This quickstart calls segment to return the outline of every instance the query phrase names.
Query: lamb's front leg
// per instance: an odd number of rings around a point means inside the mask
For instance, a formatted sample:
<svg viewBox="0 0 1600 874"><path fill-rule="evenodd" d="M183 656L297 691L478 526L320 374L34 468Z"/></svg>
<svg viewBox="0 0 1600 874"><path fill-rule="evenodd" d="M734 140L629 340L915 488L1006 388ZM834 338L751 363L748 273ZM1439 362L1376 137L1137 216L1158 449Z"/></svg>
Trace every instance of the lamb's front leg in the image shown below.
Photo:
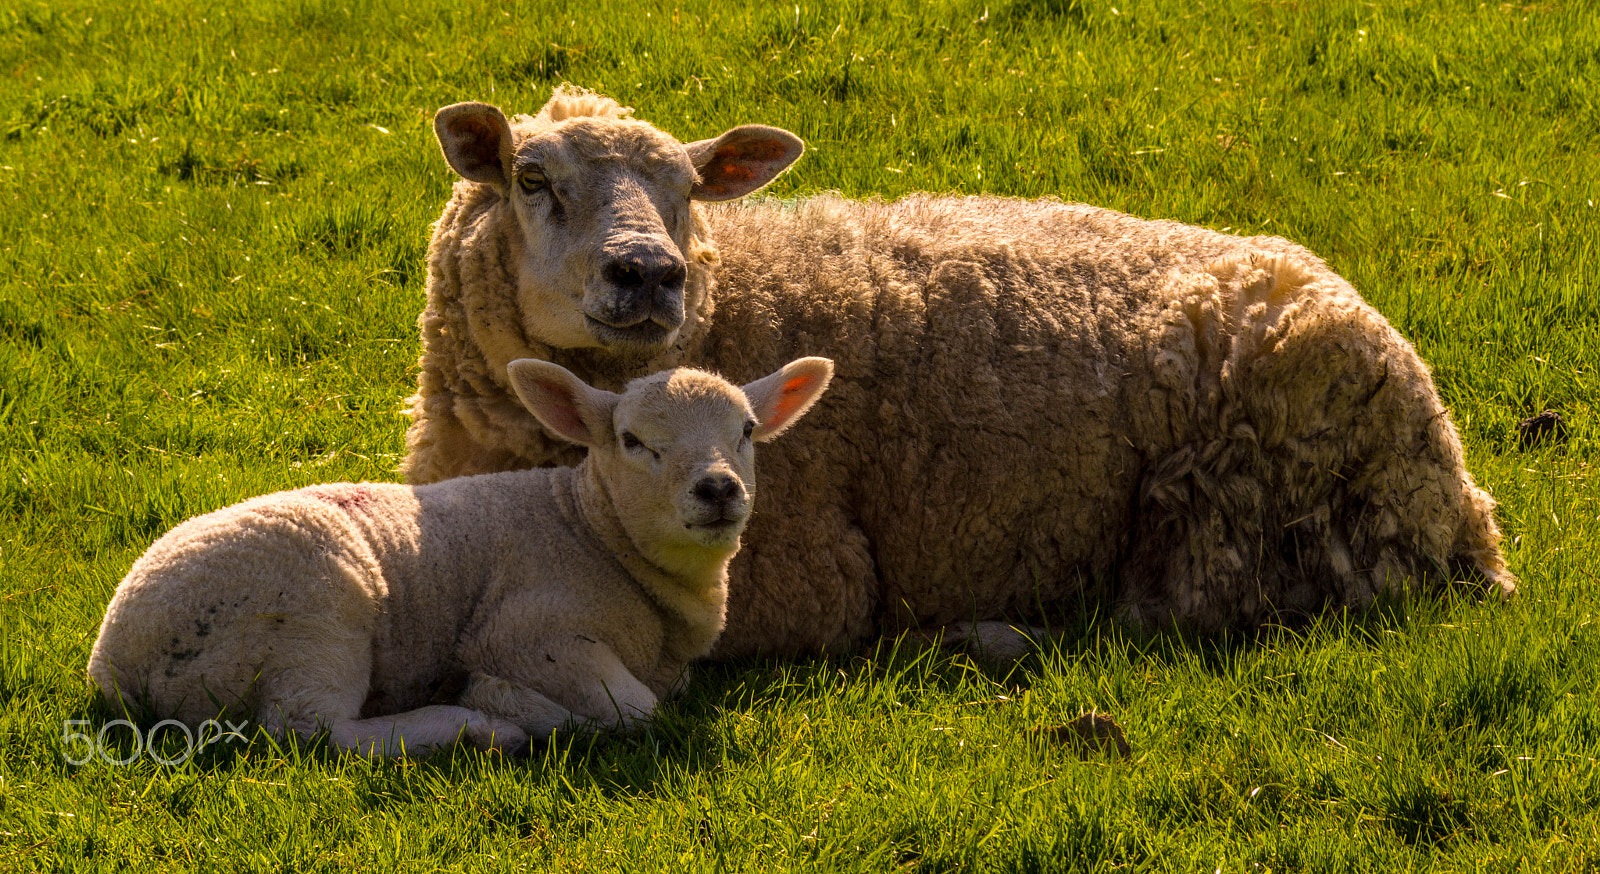
<svg viewBox="0 0 1600 874"><path fill-rule="evenodd" d="M547 737L559 729L611 727L630 731L649 719L657 703L657 696L628 670L621 660L604 644L591 644L580 654L572 654L556 669L535 677L509 678L475 672L459 703L474 710L515 723L533 737Z"/></svg>
<svg viewBox="0 0 1600 874"><path fill-rule="evenodd" d="M329 729L330 739L335 746L369 756L420 755L465 739L478 748L515 751L527 746L529 735L515 724L465 707L446 705L431 705L398 714L359 720L348 719L334 722Z"/></svg>

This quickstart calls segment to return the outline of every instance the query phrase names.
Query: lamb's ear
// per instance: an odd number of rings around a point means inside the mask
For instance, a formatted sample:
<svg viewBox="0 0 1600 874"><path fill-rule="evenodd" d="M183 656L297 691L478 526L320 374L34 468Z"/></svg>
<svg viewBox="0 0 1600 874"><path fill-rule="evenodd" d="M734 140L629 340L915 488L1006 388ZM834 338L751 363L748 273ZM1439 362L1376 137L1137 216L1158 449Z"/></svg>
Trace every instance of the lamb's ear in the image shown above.
<svg viewBox="0 0 1600 874"><path fill-rule="evenodd" d="M513 388L524 405L538 420L559 437L584 446L595 447L602 445L611 438L612 414L619 395L593 388L566 369L554 363L538 359L518 359L508 364L508 373Z"/></svg>
<svg viewBox="0 0 1600 874"><path fill-rule="evenodd" d="M444 107L436 113L434 121L435 132L448 163L465 180L493 185L503 191L509 183L513 156L511 132L506 117L497 107L478 102L466 102Z"/></svg>
<svg viewBox="0 0 1600 874"><path fill-rule="evenodd" d="M792 362L776 372L746 385L742 388L759 422L752 436L755 441L762 442L775 438L803 415L822 394L830 382L833 371L833 361L819 357L805 357Z"/></svg>
<svg viewBox="0 0 1600 874"><path fill-rule="evenodd" d="M744 125L730 130L715 139L698 141L685 145L700 178L691 190L690 199L713 202L737 199L762 188L797 160L804 151L804 144L796 135L782 129L760 125Z"/></svg>

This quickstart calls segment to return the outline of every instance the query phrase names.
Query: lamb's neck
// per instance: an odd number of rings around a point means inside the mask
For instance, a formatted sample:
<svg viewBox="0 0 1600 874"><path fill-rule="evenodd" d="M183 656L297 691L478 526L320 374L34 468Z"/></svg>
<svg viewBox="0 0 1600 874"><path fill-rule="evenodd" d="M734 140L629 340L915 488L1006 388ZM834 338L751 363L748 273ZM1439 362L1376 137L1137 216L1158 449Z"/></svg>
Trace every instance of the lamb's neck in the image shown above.
<svg viewBox="0 0 1600 874"><path fill-rule="evenodd" d="M651 599L669 626L668 655L686 661L706 655L724 626L727 594L727 570L733 551L695 550L690 554L667 554L635 540L622 524L609 488L587 459L562 480L571 491L571 497L583 523Z"/></svg>

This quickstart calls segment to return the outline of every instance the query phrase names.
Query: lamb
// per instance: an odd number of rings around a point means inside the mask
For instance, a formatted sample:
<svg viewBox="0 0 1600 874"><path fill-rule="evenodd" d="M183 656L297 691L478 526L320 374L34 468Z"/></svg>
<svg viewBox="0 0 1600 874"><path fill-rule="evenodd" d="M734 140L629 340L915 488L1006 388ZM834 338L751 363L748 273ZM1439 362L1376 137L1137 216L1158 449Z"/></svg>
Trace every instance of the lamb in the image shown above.
<svg viewBox="0 0 1600 874"><path fill-rule="evenodd" d="M500 473L423 486L375 483L321 485L268 495L189 520L164 535L135 563L110 602L87 668L106 700L196 725L223 712L250 714L271 733L309 736L326 727L333 746L372 755L422 752L464 738L481 748L515 749L562 726L635 725L650 715L658 700L681 685L689 661L706 655L724 622L727 572L753 501L753 443L774 439L807 410L832 378L828 359L803 357L740 389L708 373L681 368L632 381L620 395L591 388L565 369L543 360L518 360L507 366L511 388L550 433L589 449L578 466ZM463 674L467 683L454 704L429 703Z"/></svg>
<svg viewBox="0 0 1600 874"><path fill-rule="evenodd" d="M431 239L419 378L402 470L410 482L566 462L572 452L517 406L500 376L505 360L528 356L556 361L605 387L653 369L691 363L738 375L760 373L804 348L832 357L844 382L799 428L806 435L763 457L765 492L774 502L756 514L730 572L729 620L714 657L852 650L879 634L915 628L1016 647L1008 622L1028 626L1086 604L1140 627L1240 628L1361 604L1411 584L1430 592L1461 578L1490 593L1513 593L1490 498L1465 471L1460 441L1423 362L1406 340L1318 257L1284 238L1236 236L1054 200L919 195L888 203L819 195L792 202L732 202L762 187L801 155L803 143L790 132L751 124L684 145L607 98L563 85L536 116L507 119L496 107L470 102L440 109L434 124L447 162L461 177Z"/></svg>

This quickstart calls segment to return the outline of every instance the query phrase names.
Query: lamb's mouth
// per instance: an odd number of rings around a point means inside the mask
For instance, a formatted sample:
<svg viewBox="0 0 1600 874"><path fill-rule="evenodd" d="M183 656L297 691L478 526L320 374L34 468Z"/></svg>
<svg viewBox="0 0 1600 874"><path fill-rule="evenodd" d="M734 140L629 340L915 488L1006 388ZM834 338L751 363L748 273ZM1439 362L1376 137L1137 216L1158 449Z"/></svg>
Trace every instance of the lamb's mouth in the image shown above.
<svg viewBox="0 0 1600 874"><path fill-rule="evenodd" d="M645 319L631 325L620 326L608 324L591 316L585 315L585 323L589 333L603 345L608 346L658 348L670 343L678 326L668 327L649 319Z"/></svg>
<svg viewBox="0 0 1600 874"><path fill-rule="evenodd" d="M691 531L700 532L710 535L713 540L729 540L738 536L742 531L746 520L743 516L735 518L721 518L699 522L685 522L685 528Z"/></svg>

